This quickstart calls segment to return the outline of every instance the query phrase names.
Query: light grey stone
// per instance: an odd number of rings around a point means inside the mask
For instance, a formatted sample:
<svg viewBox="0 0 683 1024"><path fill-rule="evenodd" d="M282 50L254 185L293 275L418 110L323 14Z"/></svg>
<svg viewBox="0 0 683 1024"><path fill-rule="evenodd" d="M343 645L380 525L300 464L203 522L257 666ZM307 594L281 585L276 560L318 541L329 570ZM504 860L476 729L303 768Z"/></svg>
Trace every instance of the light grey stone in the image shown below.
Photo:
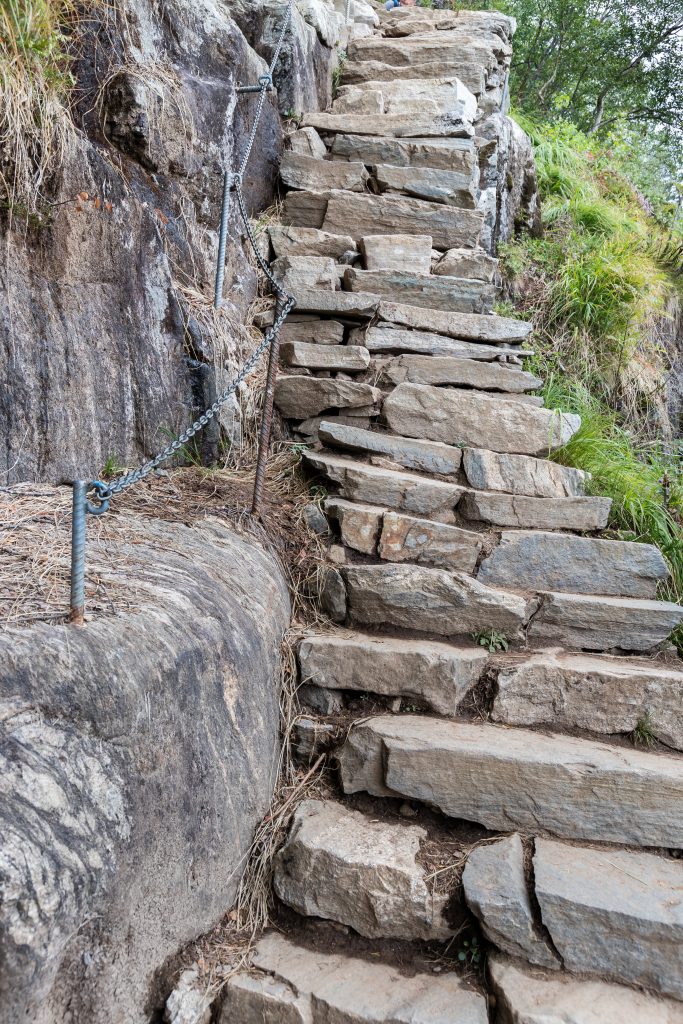
<svg viewBox="0 0 683 1024"><path fill-rule="evenodd" d="M223 1004L220 1013L219 1024L291 1024L311 1024L309 995L299 996L289 984L266 974L245 974L236 974L229 979Z"/></svg>
<svg viewBox="0 0 683 1024"><path fill-rule="evenodd" d="M384 402L383 413L390 428L397 433L425 439L476 447L485 446L498 451L537 455L567 443L580 426L580 417L570 414L560 414L484 393L406 383L397 386Z"/></svg>
<svg viewBox="0 0 683 1024"><path fill-rule="evenodd" d="M333 801L305 800L296 807L287 841L275 857L273 878L275 892L282 901L300 914L332 920L349 926L366 938L385 938L443 940L453 935L442 914L450 897L429 893L423 870L415 861L427 832L418 826L391 824L372 820Z"/></svg>
<svg viewBox="0 0 683 1024"><path fill-rule="evenodd" d="M280 335L282 342L301 342L310 344L341 345L344 340L344 325L334 320L327 320L311 317L304 317L297 319L290 316L281 328Z"/></svg>
<svg viewBox="0 0 683 1024"><path fill-rule="evenodd" d="M330 192L302 191L293 190L287 193L283 201L281 218L283 224L298 227L304 227L314 229L321 229L324 221Z"/></svg>
<svg viewBox="0 0 683 1024"><path fill-rule="evenodd" d="M320 160L325 158L327 154L327 149L320 136L314 128L309 127L307 128L302 128L290 134L287 138L289 148L293 153L314 158Z"/></svg>
<svg viewBox="0 0 683 1024"><path fill-rule="evenodd" d="M166 1001L163 1018L165 1024L209 1024L211 1016L211 1000L206 983L200 982L198 972L195 966L182 972L173 990Z"/></svg>
<svg viewBox="0 0 683 1024"><path fill-rule="evenodd" d="M375 315L380 301L379 296L365 294L358 292L354 293L339 291L328 291L322 289L302 286L290 290L296 302L297 308L300 312L307 312L349 318L369 319Z"/></svg>
<svg viewBox="0 0 683 1024"><path fill-rule="evenodd" d="M469 188L478 178L478 162L474 142L470 139L402 139L336 134L332 142L332 155L349 159L359 159L365 163L417 168L428 167L442 169L458 175L458 188Z"/></svg>
<svg viewBox="0 0 683 1024"><path fill-rule="evenodd" d="M499 491L538 497L579 497L584 495L587 480L591 476L582 471L545 460L525 456L493 452L483 449L466 448L463 453L463 468L469 484L475 488L488 491Z"/></svg>
<svg viewBox="0 0 683 1024"><path fill-rule="evenodd" d="M344 580L339 570L330 565L325 567L324 577L321 589L321 603L324 610L333 622L339 623L344 622L347 612L347 596Z"/></svg>
<svg viewBox="0 0 683 1024"><path fill-rule="evenodd" d="M345 253L355 249L355 242L349 235L335 235L315 228L275 225L268 228L271 243L276 257L285 256L300 256L305 255L330 257L335 260L339 260Z"/></svg>
<svg viewBox="0 0 683 1024"><path fill-rule="evenodd" d="M367 88L359 89L342 86L332 105L332 114L385 114L385 101L383 92L381 88Z"/></svg>
<svg viewBox="0 0 683 1024"><path fill-rule="evenodd" d="M483 315L451 312L429 309L382 300L377 311L379 320L415 330L433 332L454 338L473 341L514 343L524 341L531 333L532 325L524 321L496 315Z"/></svg>
<svg viewBox="0 0 683 1024"><path fill-rule="evenodd" d="M345 690L367 691L385 696L402 697L422 701L438 714L453 716L461 702L481 678L488 664L488 655L481 647L457 648L441 642L370 636L348 632L342 635L304 637L299 647L300 677L323 687Z"/></svg>
<svg viewBox="0 0 683 1024"><path fill-rule="evenodd" d="M463 386L483 390L507 392L521 392L539 387L542 382L531 374L517 367L499 363L491 363L464 358L416 354L399 356L385 364L382 369L382 376L393 384L408 383Z"/></svg>
<svg viewBox="0 0 683 1024"><path fill-rule="evenodd" d="M465 341L430 332L415 330L406 330L389 325L381 325L363 330L359 328L352 338L365 346L373 353L404 352L426 355L432 357L442 357L494 362L510 359L519 362L521 357L528 354L518 349L505 347L501 344L490 345L477 342Z"/></svg>
<svg viewBox="0 0 683 1024"><path fill-rule="evenodd" d="M683 1024L683 1007L680 1003L623 986L599 980L579 980L567 974L544 975L537 971L522 970L521 966L495 955L487 957L487 967L496 999L500 1024L568 1024L623 1024L629 1022L640 1024Z"/></svg>
<svg viewBox="0 0 683 1024"><path fill-rule="evenodd" d="M378 401L380 394L376 389L367 384L328 378L318 378L307 376L290 375L278 377L275 390L275 404L283 415L293 419L303 420L309 417L315 416L328 409L337 408L362 407Z"/></svg>
<svg viewBox="0 0 683 1024"><path fill-rule="evenodd" d="M439 113L437 105L424 102L424 113L362 114L350 113L344 114L311 112L304 115L303 126L311 126L322 132L354 133L359 135L386 136L398 138L463 137L467 138L473 136L472 119L466 112Z"/></svg>
<svg viewBox="0 0 683 1024"><path fill-rule="evenodd" d="M423 442L394 435L361 429L324 419L319 428L319 438L324 444L351 451L382 455L410 469L443 475L451 475L458 472L461 463L462 453L461 449L447 446L438 442Z"/></svg>
<svg viewBox="0 0 683 1024"><path fill-rule="evenodd" d="M349 59L354 60L370 60L397 66L409 66L415 63L437 61L451 64L451 68L457 68L460 62L471 62L476 59L489 66L496 66L502 58L508 62L511 55L511 47L497 35L485 35L478 27L475 31L449 30L412 35L408 41L402 38L383 38L378 36L357 40L349 48Z"/></svg>
<svg viewBox="0 0 683 1024"><path fill-rule="evenodd" d="M374 81L386 81L393 82L403 79L415 79L420 78L430 80L447 76L453 72L453 63L436 61L415 63L408 66L399 67L373 60L363 60L361 61L348 61L344 67L344 80L353 84L357 84ZM485 92L486 72L482 64L474 61L458 63L457 69L459 78L467 88L478 97Z"/></svg>
<svg viewBox="0 0 683 1024"><path fill-rule="evenodd" d="M435 168L403 167L384 164L374 164L372 168L372 176L377 183L381 191L400 192L416 198L464 209L477 209L474 181L470 181L463 186L461 173Z"/></svg>
<svg viewBox="0 0 683 1024"><path fill-rule="evenodd" d="M331 191L327 202L326 211L321 224L315 225L333 233L347 233L357 240L367 234L370 224L374 232L384 234L395 233L428 235L432 237L434 247L446 249L456 246L473 247L478 243L484 216L477 210L462 210L404 196L388 194L377 196L340 191Z"/></svg>
<svg viewBox="0 0 683 1024"><path fill-rule="evenodd" d="M411 565L359 565L345 567L343 571L347 586L350 613L354 621L360 624L376 625L385 624L447 636L468 633L482 629L493 628L515 636L527 618L527 602L519 595L488 588L465 574Z"/></svg>
<svg viewBox="0 0 683 1024"><path fill-rule="evenodd" d="M544 596L540 610L529 625L528 636L533 641L548 641L572 648L600 651L616 648L626 651L649 651L667 639L671 633L683 620L683 607L677 604L661 601L563 593L549 593Z"/></svg>
<svg viewBox="0 0 683 1024"><path fill-rule="evenodd" d="M356 192L364 192L369 176L364 165L359 162L322 160L289 151L283 154L280 165L280 179L289 188L310 191L322 191L330 189L346 189Z"/></svg>
<svg viewBox="0 0 683 1024"><path fill-rule="evenodd" d="M282 256L273 261L271 268L273 275L286 291L295 291L300 288L325 289L333 292L339 283L340 275L334 260L329 257L309 256Z"/></svg>
<svg viewBox="0 0 683 1024"><path fill-rule="evenodd" d="M668 568L658 548L653 545L542 532L538 529L503 532L499 545L483 563L478 577L491 585L515 585L521 588L587 594L597 594L630 597L654 597L659 583L669 578ZM574 503L595 500L586 498L549 499L515 498L517 502L533 502Z"/></svg>
<svg viewBox="0 0 683 1024"><path fill-rule="evenodd" d="M326 519L319 505L314 502L310 502L304 506L302 511L303 517L308 527L314 532L322 536L329 536L329 527Z"/></svg>
<svg viewBox="0 0 683 1024"><path fill-rule="evenodd" d="M575 497L557 498L535 497L498 492L470 491L465 495L461 504L461 513L466 519L483 522L502 527L518 527L524 530L574 530L584 532L604 529L607 525L612 502L610 498L590 497ZM535 560L531 566L526 566L518 585L524 587L524 579L532 574L537 579L541 578L542 570ZM492 560L488 566L495 565L498 572L511 576L505 569L506 557L501 555L500 561ZM571 567L567 566L564 578L571 577ZM561 538L557 546L565 551ZM539 547L539 555L546 550ZM552 589L565 589L563 585ZM527 555L531 545L527 546ZM545 584L539 583L539 588Z"/></svg>
<svg viewBox="0 0 683 1024"><path fill-rule="evenodd" d="M470 278L494 283L498 276L498 260L490 256L482 249L458 249L454 248L445 253L439 260L433 268L433 273L439 275L444 274L450 276Z"/></svg>
<svg viewBox="0 0 683 1024"><path fill-rule="evenodd" d="M328 498L325 502L325 511L338 522L342 543L353 549L362 553L371 555L376 553L381 528L384 509L373 505L360 504L337 498Z"/></svg>
<svg viewBox="0 0 683 1024"><path fill-rule="evenodd" d="M494 720L511 725L553 725L558 728L577 728L604 734L630 733L640 721L646 721L653 736L670 746L683 751L683 671L678 671L675 666L643 659L628 659L563 653L560 649L533 654L520 662L502 663L497 674L497 690L491 714Z"/></svg>
<svg viewBox="0 0 683 1024"><path fill-rule="evenodd" d="M350 268L344 274L345 288L350 291L358 291L375 294L390 300L401 298L412 305L444 310L472 313L488 312L492 308L495 297L495 289L484 282L399 271L380 270L376 271Z"/></svg>
<svg viewBox="0 0 683 1024"><path fill-rule="evenodd" d="M404 796L436 807L448 816L475 822L495 831L516 829L548 833L562 838L642 846L683 847L683 759L556 734L549 735L525 729L403 715L398 718L383 715L355 724L340 753L343 789L347 793L365 790L375 795Z"/></svg>
<svg viewBox="0 0 683 1024"><path fill-rule="evenodd" d="M381 468L332 454L316 452L306 452L304 457L307 464L322 473L339 486L341 496L350 500L425 514L453 508L457 504L463 489L459 485L419 475Z"/></svg>
<svg viewBox="0 0 683 1024"><path fill-rule="evenodd" d="M395 513L385 512L383 519L378 551L381 558L391 562L412 562L470 573L474 572L479 554L484 543L480 534L449 525Z"/></svg>
<svg viewBox="0 0 683 1024"><path fill-rule="evenodd" d="M571 846L538 838L534 858L535 890L545 925L568 970L598 974L631 984L638 984L681 1000L683 995L683 865L680 861L647 853L608 849L604 850ZM672 820L678 830L677 847L683 844L682 822L672 808Z"/></svg>
<svg viewBox="0 0 683 1024"><path fill-rule="evenodd" d="M288 366L335 371L356 372L364 370L369 366L370 358L368 350L363 347L350 345L325 345L295 341L285 341L281 346L280 352L283 363Z"/></svg>
<svg viewBox="0 0 683 1024"><path fill-rule="evenodd" d="M451 75L432 80L401 78L390 83L381 80L342 85L338 94L338 99L333 106L333 112L340 112L337 104L339 99L359 103L364 96L375 96L379 94L382 98L381 109L373 112L399 115L410 111L424 116L427 110L444 115L452 115L457 114L470 121L475 117L477 108L476 98L460 79ZM359 131L354 125L353 131Z"/></svg>
<svg viewBox="0 0 683 1024"><path fill-rule="evenodd" d="M462 877L462 883L467 905L480 922L485 936L498 949L537 965L553 969L560 968L560 961L541 932L535 920L525 876L523 845L518 833L493 843L486 843L473 849L468 857Z"/></svg>
<svg viewBox="0 0 683 1024"><path fill-rule="evenodd" d="M365 235L360 240L360 248L363 255L366 269L371 271L384 270L409 271L424 274L430 274L432 241L431 236L420 235L391 234L393 235Z"/></svg>

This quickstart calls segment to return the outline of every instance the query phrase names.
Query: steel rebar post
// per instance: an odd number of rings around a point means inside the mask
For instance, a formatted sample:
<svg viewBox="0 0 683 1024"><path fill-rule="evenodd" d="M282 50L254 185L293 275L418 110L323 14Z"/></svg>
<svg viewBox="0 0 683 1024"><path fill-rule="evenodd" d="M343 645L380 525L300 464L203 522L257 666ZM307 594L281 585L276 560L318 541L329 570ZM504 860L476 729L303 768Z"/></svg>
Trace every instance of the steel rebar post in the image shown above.
<svg viewBox="0 0 683 1024"><path fill-rule="evenodd" d="M253 493L252 510L253 515L259 515L263 492L267 459L269 448L272 423L275 385L279 361L280 339L280 333L278 329L274 334L270 348L263 408L259 436L259 446ZM278 301L275 312L276 320L281 307Z"/></svg>
<svg viewBox="0 0 683 1024"><path fill-rule="evenodd" d="M75 625L84 626L85 576L86 499L88 482L82 480L78 480L73 482L72 527L71 573L70 608L70 622Z"/></svg>
<svg viewBox="0 0 683 1024"><path fill-rule="evenodd" d="M225 270L225 257L227 241L228 219L230 198L231 176L230 171L224 171L222 202L219 232L219 239L215 279L214 308L218 309L221 305Z"/></svg>

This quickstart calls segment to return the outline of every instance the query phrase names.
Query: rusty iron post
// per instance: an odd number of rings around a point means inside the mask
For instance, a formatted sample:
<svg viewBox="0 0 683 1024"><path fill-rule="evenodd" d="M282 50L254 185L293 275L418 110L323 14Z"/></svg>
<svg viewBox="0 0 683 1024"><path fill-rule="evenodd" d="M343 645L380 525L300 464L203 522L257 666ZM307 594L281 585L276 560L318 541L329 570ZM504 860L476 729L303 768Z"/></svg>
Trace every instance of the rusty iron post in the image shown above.
<svg viewBox="0 0 683 1024"><path fill-rule="evenodd" d="M84 626L85 576L85 555L87 482L83 480L75 480L73 484L72 519L72 535L70 597L70 613L69 620L73 625Z"/></svg>

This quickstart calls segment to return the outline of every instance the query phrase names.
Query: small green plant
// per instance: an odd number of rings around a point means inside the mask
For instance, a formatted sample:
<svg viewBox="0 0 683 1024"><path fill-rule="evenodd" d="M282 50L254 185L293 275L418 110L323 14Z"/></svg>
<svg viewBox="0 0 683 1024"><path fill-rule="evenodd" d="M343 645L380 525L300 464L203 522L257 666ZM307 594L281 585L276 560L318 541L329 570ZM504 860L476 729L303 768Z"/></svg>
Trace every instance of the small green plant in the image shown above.
<svg viewBox="0 0 683 1024"><path fill-rule="evenodd" d="M178 456L186 462L198 468L204 468L197 440L193 439L188 443L181 446L178 451ZM168 428L160 427L160 433L172 441L177 440L177 435Z"/></svg>
<svg viewBox="0 0 683 1024"><path fill-rule="evenodd" d="M652 720L650 712L646 711L638 720L634 729L631 734L632 742L636 745L651 747L654 743L656 738L654 733Z"/></svg>
<svg viewBox="0 0 683 1024"><path fill-rule="evenodd" d="M348 58L347 57L347 51L342 49L338 51L338 57L337 64L333 70L332 75L332 94L333 100L337 95L340 87L343 74L344 66Z"/></svg>
<svg viewBox="0 0 683 1024"><path fill-rule="evenodd" d="M101 472L101 476L106 479L112 478L121 474L125 468L118 457L115 455L110 455L106 460Z"/></svg>
<svg viewBox="0 0 683 1024"><path fill-rule="evenodd" d="M318 484L312 484L309 489L312 496L318 499L322 500L328 496L328 491L326 487L322 485Z"/></svg>
<svg viewBox="0 0 683 1024"><path fill-rule="evenodd" d="M509 647L509 642L507 636L503 633L491 628L491 629L479 631L471 635L478 645L484 647L491 653L497 653L503 651L507 651Z"/></svg>
<svg viewBox="0 0 683 1024"><path fill-rule="evenodd" d="M457 957L459 962L466 966L476 966L480 964L482 953L475 935L469 940L464 940L462 945L458 952Z"/></svg>

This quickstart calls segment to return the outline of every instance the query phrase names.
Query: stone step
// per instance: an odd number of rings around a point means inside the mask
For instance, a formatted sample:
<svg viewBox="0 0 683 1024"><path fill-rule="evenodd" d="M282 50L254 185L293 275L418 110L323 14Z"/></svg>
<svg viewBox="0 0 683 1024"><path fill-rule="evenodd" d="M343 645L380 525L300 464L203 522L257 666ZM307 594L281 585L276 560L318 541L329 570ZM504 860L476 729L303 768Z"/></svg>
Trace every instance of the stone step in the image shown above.
<svg viewBox="0 0 683 1024"><path fill-rule="evenodd" d="M427 62L450 63L452 69L457 69L460 63L480 63L484 67L498 64L498 58L508 59L512 48L499 37L487 37L477 30L476 35L455 30L447 30L413 35L408 38L390 38L374 36L354 41L348 48L349 59L354 62L369 60L401 67Z"/></svg>
<svg viewBox="0 0 683 1024"><path fill-rule="evenodd" d="M398 326L420 331L432 332L463 340L493 343L498 342L512 344L524 341L531 334L532 325L526 321L495 315L483 315L447 312L422 308L402 303L392 303L381 300L377 312L379 320Z"/></svg>
<svg viewBox="0 0 683 1024"><path fill-rule="evenodd" d="M325 514L337 523L342 544L356 551L369 555L376 555L385 510L381 507L355 502L351 502L341 498L333 497L325 500L324 505Z"/></svg>
<svg viewBox="0 0 683 1024"><path fill-rule="evenodd" d="M671 633L683 620L683 607L677 604L661 601L563 593L545 593L539 610L530 623L527 635L531 642L559 644L565 647L593 651L606 651L613 648L629 652L651 651L669 638Z"/></svg>
<svg viewBox="0 0 683 1024"><path fill-rule="evenodd" d="M277 258L271 265L271 270L274 277L287 292L294 292L300 288L311 288L332 291L341 286L344 269L329 257L309 256L287 256Z"/></svg>
<svg viewBox="0 0 683 1024"><path fill-rule="evenodd" d="M281 329L280 336L282 343L292 342L312 344L338 346L342 345L344 340L344 325L334 320L325 320L317 318L311 318L307 320L293 320L290 316Z"/></svg>
<svg viewBox="0 0 683 1024"><path fill-rule="evenodd" d="M462 175L457 172L431 168L404 167L385 164L373 164L371 170L373 180L380 192L400 193L427 201L465 209L477 209L476 185L473 181L464 186L461 184Z"/></svg>
<svg viewBox="0 0 683 1024"><path fill-rule="evenodd" d="M451 475L458 472L462 458L462 450L436 442L420 441L395 435L366 430L329 421L322 421L319 428L319 439L326 445L350 451L384 456L409 469L442 475Z"/></svg>
<svg viewBox="0 0 683 1024"><path fill-rule="evenodd" d="M532 530L574 530L580 532L603 530L607 525L612 504L611 499L596 497L567 497L555 498L535 497L478 491L470 491L464 497L458 509L464 518L501 527L515 527ZM542 568L534 562L530 567L530 572L521 574L519 582L513 585L529 589L523 581L527 575L539 578Z"/></svg>
<svg viewBox="0 0 683 1024"><path fill-rule="evenodd" d="M498 546L482 564L478 577L485 583L496 586L512 586L522 589L641 598L652 598L656 596L658 585L669 578L668 568L658 548L649 544L579 537L562 534L541 532L542 528L539 523L539 529L503 532ZM553 502L557 507L562 503L595 502L607 500L586 498L546 499L516 498L516 502ZM471 495L460 504L461 510ZM469 517L466 508L462 513ZM476 493L490 497L483 492Z"/></svg>
<svg viewBox="0 0 683 1024"><path fill-rule="evenodd" d="M542 409L484 393L405 383L398 386L384 401L383 412L390 429L399 434L447 443L536 456L567 443L580 426L579 416Z"/></svg>
<svg viewBox="0 0 683 1024"><path fill-rule="evenodd" d="M370 356L367 348L351 345L329 345L296 341L286 341L281 344L280 353L282 362L285 366L334 371L355 372L366 370L370 362Z"/></svg>
<svg viewBox="0 0 683 1024"><path fill-rule="evenodd" d="M286 143L290 151L302 155L322 159L326 158L328 151L326 146L318 133L314 128L309 127L295 130L286 136Z"/></svg>
<svg viewBox="0 0 683 1024"><path fill-rule="evenodd" d="M356 244L350 236L333 234L313 228L273 225L268 230L275 257L309 255L330 257L337 262L348 253L356 251Z"/></svg>
<svg viewBox="0 0 683 1024"><path fill-rule="evenodd" d="M506 959L496 954L487 956L487 968L499 1015L498 1021L513 1024L569 1024L623 1024L629 1022L640 1024L683 1024L683 1005L675 1001L606 981L579 979L567 974L549 974L524 969L520 963Z"/></svg>
<svg viewBox="0 0 683 1024"><path fill-rule="evenodd" d="M499 269L499 261L481 249L462 249L454 248L446 252L433 267L433 273L438 275L443 274L448 276L461 277L486 281L492 283L498 279Z"/></svg>
<svg viewBox="0 0 683 1024"><path fill-rule="evenodd" d="M363 255L365 269L375 271L379 270L408 271L413 273L426 274L431 273L432 253L432 237L427 235L413 235L394 234L390 235L366 235L360 239L359 246Z"/></svg>
<svg viewBox="0 0 683 1024"><path fill-rule="evenodd" d="M441 642L370 636L348 631L341 635L318 635L306 637L301 641L298 652L301 680L326 689L359 691L420 701L439 715L453 716L461 702L482 678L489 659L487 653L480 647L457 648Z"/></svg>
<svg viewBox="0 0 683 1024"><path fill-rule="evenodd" d="M343 84L339 89L332 107L332 113L359 113L401 114L413 112L423 117L427 114L457 115L470 121L475 118L477 107L476 98L462 81L451 74L434 80L414 79L398 79L389 83L381 79L354 84Z"/></svg>
<svg viewBox="0 0 683 1024"><path fill-rule="evenodd" d="M330 453L309 451L304 454L305 463L314 470L324 475L338 486L340 496L349 499L406 511L427 514L453 509L463 493L463 488L456 484L416 474L397 471L359 462Z"/></svg>
<svg viewBox="0 0 683 1024"><path fill-rule="evenodd" d="M444 170L453 175L457 175L458 188L469 189L478 183L478 156L473 139L437 139L433 138L401 139L353 134L336 134L332 140L331 153L333 157L359 161L369 165L388 165L394 167L428 168Z"/></svg>
<svg viewBox="0 0 683 1024"><path fill-rule="evenodd" d="M346 189L356 192L365 192L369 178L368 172L363 164L359 162L323 160L286 150L282 156L280 163L280 179L290 189L316 191L331 189Z"/></svg>
<svg viewBox="0 0 683 1024"><path fill-rule="evenodd" d="M301 313L313 313L328 316L362 320L367 320L375 316L380 304L380 297L358 292L330 291L319 288L300 286L292 289L290 293L295 300L297 310Z"/></svg>
<svg viewBox="0 0 683 1024"><path fill-rule="evenodd" d="M488 1024L487 1001L481 993L465 985L457 974L446 971L437 975L419 971L409 976L373 957L354 958L343 954L312 951L275 932L269 932L256 944L253 962L255 969L235 975L228 982L219 1024L374 1024Z"/></svg>
<svg viewBox="0 0 683 1024"><path fill-rule="evenodd" d="M404 940L445 940L453 934L443 915L450 896L431 893L425 879L425 872L416 860L427 833L422 827L373 821L362 814L330 800L305 800L296 807L287 840L275 857L273 868L274 890L280 900L300 914L331 920L350 927L365 938L396 938Z"/></svg>
<svg viewBox="0 0 683 1024"><path fill-rule="evenodd" d="M484 449L466 448L463 452L462 466L470 486L479 490L502 492L533 497L580 497L585 495L586 484L591 476L578 469L570 468L553 462L526 456L494 452Z"/></svg>
<svg viewBox="0 0 683 1024"><path fill-rule="evenodd" d="M444 114L439 114L435 104L432 110L426 103L424 113L360 114L352 113L341 114L321 112L313 112L305 114L302 123L302 127L312 127L323 133L338 133L401 138L440 138L461 137L468 138L474 135L472 124L474 115L464 111L460 114L457 110Z"/></svg>
<svg viewBox="0 0 683 1024"><path fill-rule="evenodd" d="M357 407L373 407L382 399L381 392L367 384L334 378L319 378L308 376L291 375L278 377L275 389L275 405L284 416L292 419L303 420L317 415L329 409Z"/></svg>
<svg viewBox="0 0 683 1024"><path fill-rule="evenodd" d="M453 63L445 61L423 61L404 66L397 66L370 59L357 61L346 61L343 71L343 81L351 85L380 81L396 82L405 79L435 80L451 74L453 70ZM457 65L458 76L465 86L478 98L483 94L486 88L486 72L484 66L476 61L463 61Z"/></svg>
<svg viewBox="0 0 683 1024"><path fill-rule="evenodd" d="M442 335L424 331L409 330L386 325L357 330L350 340L366 347L373 353L395 352L412 353L429 358L446 358L487 362L501 362L510 359L518 363L524 358L534 353L509 347L502 343L490 345L475 341L463 341ZM395 363L393 373L397 372Z"/></svg>
<svg viewBox="0 0 683 1024"><path fill-rule="evenodd" d="M390 301L402 300L415 306L465 313L486 313L492 310L497 293L493 285L479 281L427 274L423 275L407 271L367 270L348 268L344 275L345 290L376 294Z"/></svg>
<svg viewBox="0 0 683 1024"><path fill-rule="evenodd" d="M516 366L498 362L490 363L478 360L448 356L421 355L403 354L382 364L382 380L395 385L406 382L411 383L470 387L481 390L519 393L540 388L542 381ZM378 329L373 327L369 333Z"/></svg>
<svg viewBox="0 0 683 1024"><path fill-rule="evenodd" d="M509 725L534 726L553 726L560 729L580 729L603 734L629 734L639 726L644 730L643 743L655 738L676 749L683 750L683 671L674 666L645 659L630 659L568 653L558 649L538 652L525 658L500 659L496 677L496 691L491 714L493 720Z"/></svg>
<svg viewBox="0 0 683 1024"><path fill-rule="evenodd" d="M489 829L543 832L562 838L650 847L683 848L683 759L561 735L415 716L402 715L365 719L353 726L339 754L343 788L346 793L365 791L377 796L399 796L424 802L451 817L479 823Z"/></svg>

